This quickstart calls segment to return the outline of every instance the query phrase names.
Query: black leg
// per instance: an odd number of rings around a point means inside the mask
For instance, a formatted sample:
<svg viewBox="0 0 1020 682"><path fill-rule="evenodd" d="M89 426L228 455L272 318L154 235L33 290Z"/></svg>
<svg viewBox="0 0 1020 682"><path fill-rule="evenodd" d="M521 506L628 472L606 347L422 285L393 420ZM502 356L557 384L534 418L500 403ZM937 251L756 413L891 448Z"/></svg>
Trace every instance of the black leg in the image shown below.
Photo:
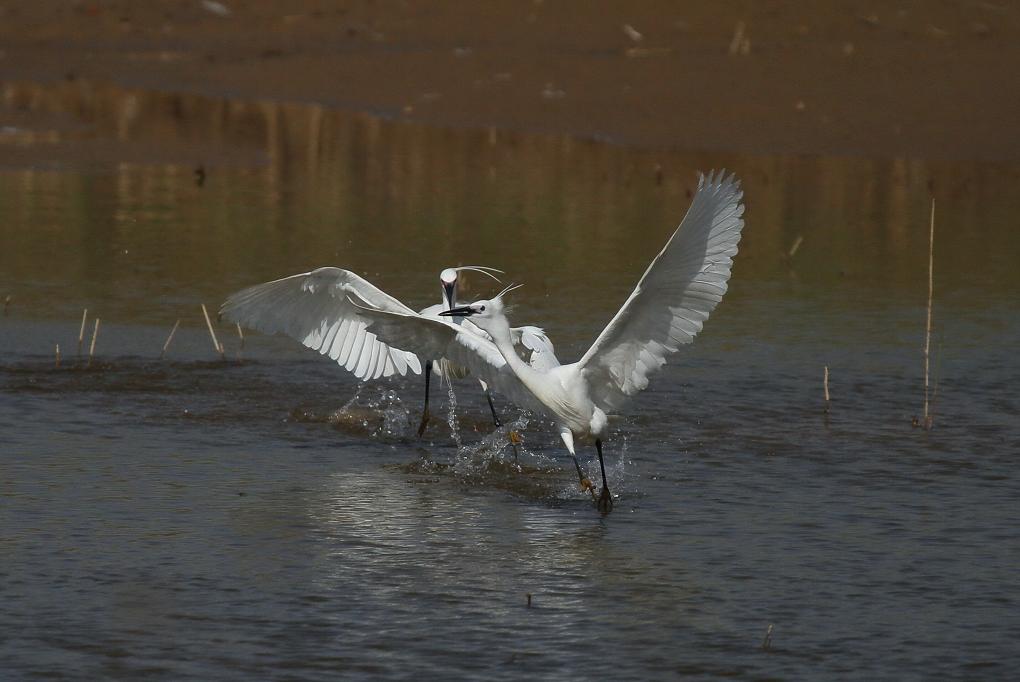
<svg viewBox="0 0 1020 682"><path fill-rule="evenodd" d="M490 391L486 388L485 393L492 415L494 424L497 428L503 426L496 412Z"/></svg>
<svg viewBox="0 0 1020 682"><path fill-rule="evenodd" d="M601 512L606 513L610 512L613 507L613 500L607 483L603 458L601 439L596 439L596 446L598 453L603 485L602 489L597 501L597 507Z"/></svg>
<svg viewBox="0 0 1020 682"><path fill-rule="evenodd" d="M416 435L421 439L430 418L429 407L430 379L432 372L433 363L430 359L425 366L425 396L424 407L419 428Z"/></svg>

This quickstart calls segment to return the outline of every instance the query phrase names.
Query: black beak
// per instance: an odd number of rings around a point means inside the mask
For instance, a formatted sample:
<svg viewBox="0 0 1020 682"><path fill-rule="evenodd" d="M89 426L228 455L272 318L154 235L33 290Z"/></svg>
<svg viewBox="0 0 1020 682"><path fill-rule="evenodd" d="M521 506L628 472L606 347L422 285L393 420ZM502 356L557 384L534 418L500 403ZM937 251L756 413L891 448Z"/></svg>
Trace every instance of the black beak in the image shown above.
<svg viewBox="0 0 1020 682"><path fill-rule="evenodd" d="M477 313L473 310L472 310L470 306L462 306L438 313L441 316L451 316L466 317Z"/></svg>
<svg viewBox="0 0 1020 682"><path fill-rule="evenodd" d="M444 295L447 305L452 306L456 303L456 280L455 282L443 283Z"/></svg>

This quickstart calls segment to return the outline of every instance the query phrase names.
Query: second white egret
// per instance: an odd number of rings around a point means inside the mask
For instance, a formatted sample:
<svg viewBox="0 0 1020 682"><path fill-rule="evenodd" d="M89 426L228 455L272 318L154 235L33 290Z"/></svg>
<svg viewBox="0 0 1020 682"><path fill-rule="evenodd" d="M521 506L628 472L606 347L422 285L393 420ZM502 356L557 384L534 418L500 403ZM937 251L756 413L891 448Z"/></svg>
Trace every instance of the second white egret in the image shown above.
<svg viewBox="0 0 1020 682"><path fill-rule="evenodd" d="M351 304L349 297L353 296L373 309L437 320L440 313L456 306L460 271L477 271L499 281L493 274L503 271L481 266L460 266L444 269L440 275L442 303L425 308L418 313L349 270L333 267L324 267L247 288L229 296L220 309L220 315L230 321L267 334L282 333L329 357L360 379L365 381L393 375L420 374L423 369L418 356L401 348L399 343L385 343L367 329L368 321L361 316L358 306ZM541 328L529 326L510 329L517 352L538 368L557 363L552 344ZM424 406L418 434L422 435L429 420L429 382L432 372L447 380L468 376L470 370L441 356L424 355L426 389ZM467 333L487 338L487 334L468 321L462 326ZM481 381L496 426L500 425L487 385Z"/></svg>

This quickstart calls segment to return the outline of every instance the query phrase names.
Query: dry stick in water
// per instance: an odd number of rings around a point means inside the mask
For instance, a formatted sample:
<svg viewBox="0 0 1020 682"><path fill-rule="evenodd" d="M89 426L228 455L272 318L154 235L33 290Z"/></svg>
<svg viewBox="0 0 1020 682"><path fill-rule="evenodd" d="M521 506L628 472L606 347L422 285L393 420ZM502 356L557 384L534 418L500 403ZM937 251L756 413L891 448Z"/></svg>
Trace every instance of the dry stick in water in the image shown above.
<svg viewBox="0 0 1020 682"><path fill-rule="evenodd" d="M83 309L83 313L78 340L78 355L80 356L82 351L84 331L85 326L87 317L87 308Z"/></svg>
<svg viewBox="0 0 1020 682"><path fill-rule="evenodd" d="M932 428L933 417L929 412L929 377L930 355L930 340L932 329L933 274L933 254L934 220L935 201L932 197L931 205L929 245L929 265L927 315L924 351L924 398L922 426L926 429Z"/></svg>
<svg viewBox="0 0 1020 682"><path fill-rule="evenodd" d="M787 254L788 258L792 259L802 244L804 239L803 235L798 235L791 246Z"/></svg>
<svg viewBox="0 0 1020 682"><path fill-rule="evenodd" d="M98 334L98 330L100 325L100 319L96 317L93 335L91 340L89 354L89 358L87 363L87 367L91 367L92 362L94 354L95 347Z"/></svg>
<svg viewBox="0 0 1020 682"><path fill-rule="evenodd" d="M60 347L58 342L55 347L55 367L59 369L61 361Z"/></svg>
<svg viewBox="0 0 1020 682"><path fill-rule="evenodd" d="M742 21L738 21L735 27L734 34L728 49L729 55L739 55L737 54L748 55L750 48L750 40L745 36L746 24Z"/></svg>
<svg viewBox="0 0 1020 682"><path fill-rule="evenodd" d="M169 346L180 323L180 319L177 319L162 349L160 358L164 358Z"/></svg>
<svg viewBox="0 0 1020 682"><path fill-rule="evenodd" d="M214 349L221 355L221 359L225 359L224 348L218 341L205 305L201 304L204 317L214 345Z"/></svg>
<svg viewBox="0 0 1020 682"><path fill-rule="evenodd" d="M828 413L830 409L829 377L829 370L828 366L824 366L823 384L825 404L825 413Z"/></svg>
<svg viewBox="0 0 1020 682"><path fill-rule="evenodd" d="M771 649L774 625L770 623L767 628L767 630L761 645L761 650L767 651Z"/></svg>
<svg viewBox="0 0 1020 682"><path fill-rule="evenodd" d="M4 300L4 305L3 312L4 316L8 316L8 309L12 299L12 295L7 295Z"/></svg>

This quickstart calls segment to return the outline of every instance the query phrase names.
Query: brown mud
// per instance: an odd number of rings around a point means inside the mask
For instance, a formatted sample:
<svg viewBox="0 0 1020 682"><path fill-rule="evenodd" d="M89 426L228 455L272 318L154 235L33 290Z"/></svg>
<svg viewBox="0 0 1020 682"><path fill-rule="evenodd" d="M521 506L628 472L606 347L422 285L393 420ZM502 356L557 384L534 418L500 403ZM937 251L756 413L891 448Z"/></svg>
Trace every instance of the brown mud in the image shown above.
<svg viewBox="0 0 1020 682"><path fill-rule="evenodd" d="M460 127L490 127L572 134L641 146L748 154L812 154L1012 161L1020 158L1020 138L1011 132L1020 115L1020 98L1013 93L1020 59L1020 7L1004 2L936 2L876 0L868 3L639 1L598 6L579 0L408 3L397 0L329 3L312 0L252 0L248 2L124 2L39 0L0 3L0 81L87 80L143 89L263 100L308 102L378 114L395 119Z"/></svg>

